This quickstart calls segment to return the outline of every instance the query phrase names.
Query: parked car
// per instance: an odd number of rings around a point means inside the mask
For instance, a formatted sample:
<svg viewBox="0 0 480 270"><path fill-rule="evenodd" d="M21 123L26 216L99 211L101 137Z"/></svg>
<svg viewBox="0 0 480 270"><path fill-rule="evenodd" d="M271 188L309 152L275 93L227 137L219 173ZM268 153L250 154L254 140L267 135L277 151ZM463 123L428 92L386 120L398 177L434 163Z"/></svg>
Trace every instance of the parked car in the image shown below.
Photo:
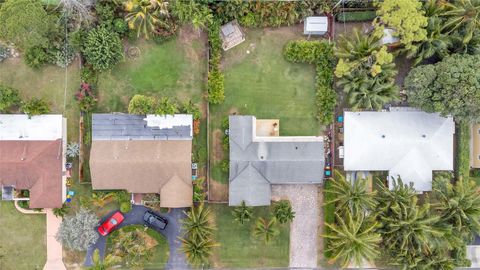
<svg viewBox="0 0 480 270"><path fill-rule="evenodd" d="M98 227L98 231L102 236L106 236L107 235L112 231L120 224L124 221L124 217L122 213L119 211L117 211L102 224Z"/></svg>
<svg viewBox="0 0 480 270"><path fill-rule="evenodd" d="M144 220L147 224L147 225L159 228L159 229L164 230L166 227L168 223L168 220L162 217L151 211L147 211L144 215Z"/></svg>

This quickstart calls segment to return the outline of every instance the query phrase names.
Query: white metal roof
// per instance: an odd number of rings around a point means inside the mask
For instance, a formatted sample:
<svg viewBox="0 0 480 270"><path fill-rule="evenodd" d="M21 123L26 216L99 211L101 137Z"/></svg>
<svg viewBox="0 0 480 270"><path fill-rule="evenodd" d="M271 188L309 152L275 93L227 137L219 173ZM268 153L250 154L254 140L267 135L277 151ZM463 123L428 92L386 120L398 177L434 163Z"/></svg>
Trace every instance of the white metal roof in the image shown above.
<svg viewBox="0 0 480 270"><path fill-rule="evenodd" d="M328 31L328 18L324 16L317 16L315 17L307 17L304 23L304 33L319 32L324 32Z"/></svg>
<svg viewBox="0 0 480 270"><path fill-rule="evenodd" d="M63 115L43 115L33 116L29 119L27 115L23 114L0 114L0 140L18 140L22 141L37 140L54 140L62 138L63 132Z"/></svg>
<svg viewBox="0 0 480 270"><path fill-rule="evenodd" d="M383 31L384 34L381 40L381 44L385 45L392 44L399 42L399 38L395 36L395 30L390 28L385 28Z"/></svg>
<svg viewBox="0 0 480 270"><path fill-rule="evenodd" d="M189 114L162 115L158 115L148 114L144 120L147 121L147 126L150 127L157 127L161 129L170 129L174 127L175 126L193 126L193 116ZM190 136L192 136L192 127L190 130Z"/></svg>
<svg viewBox="0 0 480 270"><path fill-rule="evenodd" d="M431 191L432 171L441 170L453 170L453 145L454 123L452 117L442 117L436 114L419 111L398 110L386 112L345 112L344 118L345 124L345 135L344 146L345 150L344 167L345 171L389 171L389 175L395 177L400 176L404 182L412 182L417 191Z"/></svg>

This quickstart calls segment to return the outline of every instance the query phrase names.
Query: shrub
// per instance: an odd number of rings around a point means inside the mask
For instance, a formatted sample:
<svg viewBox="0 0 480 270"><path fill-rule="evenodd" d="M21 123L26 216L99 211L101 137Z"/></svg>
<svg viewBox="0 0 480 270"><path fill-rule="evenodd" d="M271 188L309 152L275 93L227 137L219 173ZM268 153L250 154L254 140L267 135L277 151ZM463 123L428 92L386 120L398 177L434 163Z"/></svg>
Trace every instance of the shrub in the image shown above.
<svg viewBox="0 0 480 270"><path fill-rule="evenodd" d="M228 152L229 148L229 136L223 136L222 143L222 147L224 151Z"/></svg>
<svg viewBox="0 0 480 270"><path fill-rule="evenodd" d="M224 131L229 129L229 117L224 117L222 121L221 128L222 128L222 132L224 132Z"/></svg>
<svg viewBox="0 0 480 270"><path fill-rule="evenodd" d="M123 36L128 33L128 29L129 30L127 22L124 19L118 18L113 21L113 31L114 31L120 35Z"/></svg>
<svg viewBox="0 0 480 270"><path fill-rule="evenodd" d="M164 97L159 101L158 106L155 112L159 115L173 115L179 111L177 103L175 101L171 101L168 97Z"/></svg>
<svg viewBox="0 0 480 270"><path fill-rule="evenodd" d="M182 104L182 112L189 114L192 114L193 119L196 120L200 120L201 116L201 114L200 110L196 104L194 104L191 100Z"/></svg>
<svg viewBox="0 0 480 270"><path fill-rule="evenodd" d="M78 143L74 142L69 142L71 143L67 144L66 152L66 156L70 158L74 158L79 156L80 151L80 147Z"/></svg>
<svg viewBox="0 0 480 270"><path fill-rule="evenodd" d="M209 103L214 104L218 104L223 103L224 99L225 99L224 90L224 75L219 70L215 69L215 70L209 72L208 79L208 99Z"/></svg>
<svg viewBox="0 0 480 270"><path fill-rule="evenodd" d="M83 112L90 112L95 106L97 102L97 100L93 94L93 92L91 87L92 86L87 83L82 83L78 93L75 96L76 99L80 109Z"/></svg>
<svg viewBox="0 0 480 270"><path fill-rule="evenodd" d="M193 183L193 201L198 202L202 202L205 200L206 196L204 188L205 177L199 177L201 178L197 178Z"/></svg>
<svg viewBox="0 0 480 270"><path fill-rule="evenodd" d="M71 45L67 43L66 45L59 49L54 52L53 56L53 60L54 64L60 67L64 68L68 66L74 59L75 57L75 53Z"/></svg>
<svg viewBox="0 0 480 270"><path fill-rule="evenodd" d="M98 219L94 213L83 208L81 208L76 214L75 216L70 217L66 217L60 225L59 229L55 237L58 241L63 243L63 245L70 249L81 251L87 250L91 244L95 243L99 236L95 228L98 224Z"/></svg>
<svg viewBox="0 0 480 270"><path fill-rule="evenodd" d="M153 97L143 96L145 95L138 95L138 94L133 96L129 103L128 108L128 112L131 114L136 114L141 115L151 113L154 111L155 101Z"/></svg>
<svg viewBox="0 0 480 270"><path fill-rule="evenodd" d="M295 214L289 201L281 201L277 203L276 203L274 207L274 215L277 220L282 224L289 222L290 222L294 219L295 215Z"/></svg>
<svg viewBox="0 0 480 270"><path fill-rule="evenodd" d="M36 115L46 114L50 112L49 104L44 100L39 98L34 98L22 103L22 105L21 110L30 117Z"/></svg>
<svg viewBox="0 0 480 270"><path fill-rule="evenodd" d="M208 36L210 48L210 53L208 81L207 90L208 88L208 99L209 103L214 104L218 104L223 103L225 98L224 93L224 76L220 69L220 64L222 53L222 42L219 35L220 31L220 22L214 19L208 29Z"/></svg>
<svg viewBox="0 0 480 270"><path fill-rule="evenodd" d="M38 68L45 64L49 62L49 56L46 52L44 48L39 46L35 46L33 47L29 47L26 51L24 56L24 60L27 65L32 68Z"/></svg>
<svg viewBox="0 0 480 270"><path fill-rule="evenodd" d="M82 83L83 82L91 85L95 85L96 84L98 79L97 72L90 66L83 66L81 70L81 74L80 74Z"/></svg>
<svg viewBox="0 0 480 270"><path fill-rule="evenodd" d="M8 111L11 107L18 105L21 101L21 99L18 90L11 88L6 86L0 85L0 113L4 113Z"/></svg>
<svg viewBox="0 0 480 270"><path fill-rule="evenodd" d="M120 203L120 211L123 213L127 213L131 211L132 207L131 203L132 202L126 201Z"/></svg>
<svg viewBox="0 0 480 270"><path fill-rule="evenodd" d="M288 42L284 49L283 53L285 58L289 61L299 63L305 63L314 64L318 62L322 57L325 57L327 52L331 50L331 46L326 42L314 41L298 40Z"/></svg>
<svg viewBox="0 0 480 270"><path fill-rule="evenodd" d="M369 11L364 11L344 12L338 13L336 16L336 20L339 22L353 22L368 21L372 20L376 18L376 12L373 10L367 10Z"/></svg>
<svg viewBox="0 0 480 270"><path fill-rule="evenodd" d="M229 171L229 160L227 159L223 159L221 162L221 170L226 173L230 172Z"/></svg>
<svg viewBox="0 0 480 270"><path fill-rule="evenodd" d="M74 51L79 52L80 52L82 47L86 32L82 29L80 29L69 33L68 36L68 40L70 44Z"/></svg>
<svg viewBox="0 0 480 270"><path fill-rule="evenodd" d="M104 27L98 27L89 31L86 38L83 50L87 62L91 64L94 70L103 71L110 69L123 59L123 47L119 36L116 32L111 31Z"/></svg>

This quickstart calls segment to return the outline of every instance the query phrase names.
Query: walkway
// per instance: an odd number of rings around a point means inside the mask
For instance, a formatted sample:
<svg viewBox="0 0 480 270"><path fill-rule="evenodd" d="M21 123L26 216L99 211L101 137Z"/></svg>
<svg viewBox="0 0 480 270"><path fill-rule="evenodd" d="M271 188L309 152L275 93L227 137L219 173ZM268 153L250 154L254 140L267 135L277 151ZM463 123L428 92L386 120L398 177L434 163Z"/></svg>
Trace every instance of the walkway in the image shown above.
<svg viewBox="0 0 480 270"><path fill-rule="evenodd" d="M62 245L55 239L55 235L57 232L61 222L62 222L62 219L55 216L52 209L46 209L47 234L47 261L44 267L44 270L65 270L66 268L62 260L63 253L62 249Z"/></svg>
<svg viewBox="0 0 480 270"><path fill-rule="evenodd" d="M286 199L290 200L296 216L290 226L290 259L289 266L292 268L317 268L318 245L320 218L320 206L318 202L318 197L319 185L272 185L272 200Z"/></svg>
<svg viewBox="0 0 480 270"><path fill-rule="evenodd" d="M170 250L168 262L165 269L189 269L185 255L178 250L181 244L177 237L182 237L180 220L184 217L183 213L184 209L173 209L168 213L156 213L168 220L168 224L165 230L161 230L156 228L151 228L157 231L167 239L170 246ZM119 228L130 225L136 225L134 224L145 225L143 218L145 212L150 209L146 207L138 205L133 205L132 210L124 215L125 219L119 226ZM92 257L93 253L96 249L99 249L100 257L104 259L106 246L106 237L100 235L99 238L95 244L90 247L87 251L86 257L84 265L89 266L93 265ZM116 211L116 209L101 219L100 223L102 223Z"/></svg>

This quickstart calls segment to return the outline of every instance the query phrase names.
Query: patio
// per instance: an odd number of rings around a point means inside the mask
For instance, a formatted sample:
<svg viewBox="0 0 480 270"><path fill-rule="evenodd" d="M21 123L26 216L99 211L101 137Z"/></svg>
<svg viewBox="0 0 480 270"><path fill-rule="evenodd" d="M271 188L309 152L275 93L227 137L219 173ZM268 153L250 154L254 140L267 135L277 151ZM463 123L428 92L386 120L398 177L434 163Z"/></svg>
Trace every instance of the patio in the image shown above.
<svg viewBox="0 0 480 270"><path fill-rule="evenodd" d="M273 137L271 136L278 137L279 135L279 130L280 128L278 119L257 119L256 122L256 136L267 137Z"/></svg>

